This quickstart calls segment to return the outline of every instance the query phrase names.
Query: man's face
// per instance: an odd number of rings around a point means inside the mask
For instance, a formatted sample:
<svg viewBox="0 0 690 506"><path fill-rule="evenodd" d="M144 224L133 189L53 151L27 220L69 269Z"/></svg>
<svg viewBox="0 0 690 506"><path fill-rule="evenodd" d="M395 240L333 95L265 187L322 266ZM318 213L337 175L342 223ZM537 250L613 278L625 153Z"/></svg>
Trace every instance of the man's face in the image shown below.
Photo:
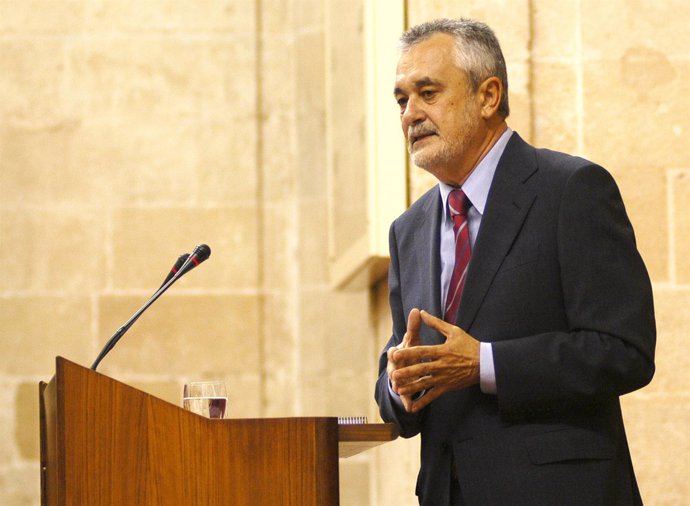
<svg viewBox="0 0 690 506"><path fill-rule="evenodd" d="M481 139L484 132L479 95L471 91L467 74L456 65L454 49L455 41L449 34L437 34L409 48L401 57L397 69L395 97L400 106L402 127L413 162L448 184L459 185L463 182L477 163L481 155Z"/></svg>

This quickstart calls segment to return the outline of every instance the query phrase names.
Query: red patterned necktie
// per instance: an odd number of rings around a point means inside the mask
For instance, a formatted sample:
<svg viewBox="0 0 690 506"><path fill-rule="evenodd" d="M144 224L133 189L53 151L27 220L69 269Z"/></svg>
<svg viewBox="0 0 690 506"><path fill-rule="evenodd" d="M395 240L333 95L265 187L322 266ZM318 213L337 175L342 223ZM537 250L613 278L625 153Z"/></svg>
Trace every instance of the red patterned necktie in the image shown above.
<svg viewBox="0 0 690 506"><path fill-rule="evenodd" d="M455 263L451 279L449 285L444 316L445 321L454 324L464 285L471 254L471 250L467 217L467 212L471 204L469 200L461 189L456 189L451 191L448 197L448 204L451 216L453 220L453 228L455 236Z"/></svg>

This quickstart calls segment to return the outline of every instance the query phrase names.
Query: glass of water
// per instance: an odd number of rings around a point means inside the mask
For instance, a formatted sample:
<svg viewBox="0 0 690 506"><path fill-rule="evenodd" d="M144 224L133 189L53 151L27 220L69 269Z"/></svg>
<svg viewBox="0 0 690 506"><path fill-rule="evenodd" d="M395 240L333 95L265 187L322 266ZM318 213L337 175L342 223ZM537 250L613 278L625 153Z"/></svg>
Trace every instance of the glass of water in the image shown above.
<svg viewBox="0 0 690 506"><path fill-rule="evenodd" d="M199 381L188 383L184 385L183 396L183 407L184 409L208 418L220 419L225 418L227 402L227 395L225 385L222 381Z"/></svg>

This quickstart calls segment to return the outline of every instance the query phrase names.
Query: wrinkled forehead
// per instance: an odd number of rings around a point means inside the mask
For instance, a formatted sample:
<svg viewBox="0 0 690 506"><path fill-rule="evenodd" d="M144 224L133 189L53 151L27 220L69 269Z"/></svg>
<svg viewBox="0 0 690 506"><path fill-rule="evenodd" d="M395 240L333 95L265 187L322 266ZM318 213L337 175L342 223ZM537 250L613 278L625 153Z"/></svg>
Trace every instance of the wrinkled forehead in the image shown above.
<svg viewBox="0 0 690 506"><path fill-rule="evenodd" d="M402 51L398 63L395 82L395 89L402 89L412 86L418 86L426 82L442 82L456 79L465 74L457 65L454 39L448 34L438 34L409 47Z"/></svg>

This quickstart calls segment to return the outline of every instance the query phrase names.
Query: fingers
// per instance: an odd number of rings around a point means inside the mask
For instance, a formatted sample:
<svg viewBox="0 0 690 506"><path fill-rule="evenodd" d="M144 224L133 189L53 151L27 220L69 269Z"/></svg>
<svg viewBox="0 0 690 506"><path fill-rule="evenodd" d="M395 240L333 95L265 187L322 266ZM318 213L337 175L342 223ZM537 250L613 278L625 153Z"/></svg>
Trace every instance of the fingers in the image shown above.
<svg viewBox="0 0 690 506"><path fill-rule="evenodd" d="M420 317L423 322L428 326L439 332L445 336L448 337L454 327L454 326L447 322L423 310L420 313Z"/></svg>
<svg viewBox="0 0 690 506"><path fill-rule="evenodd" d="M410 312L408 316L407 331L413 334L418 335L421 327L421 313L419 309L413 308Z"/></svg>
<svg viewBox="0 0 690 506"><path fill-rule="evenodd" d="M409 406L405 406L406 410L411 413L416 413L422 410L432 402L446 392L447 389L440 387L433 387L435 388L428 389L425 395L424 395L417 400L413 402Z"/></svg>
<svg viewBox="0 0 690 506"><path fill-rule="evenodd" d="M414 307L410 312L408 316L407 331L404 337L403 343L404 342L406 346L415 346L420 344L420 337L419 335L421 327L422 322L420 310Z"/></svg>
<svg viewBox="0 0 690 506"><path fill-rule="evenodd" d="M433 360L442 356L442 345L436 345L424 346L420 345L414 347L394 350L392 355L395 362L402 365L415 363L424 360ZM392 358L389 354L389 360Z"/></svg>

